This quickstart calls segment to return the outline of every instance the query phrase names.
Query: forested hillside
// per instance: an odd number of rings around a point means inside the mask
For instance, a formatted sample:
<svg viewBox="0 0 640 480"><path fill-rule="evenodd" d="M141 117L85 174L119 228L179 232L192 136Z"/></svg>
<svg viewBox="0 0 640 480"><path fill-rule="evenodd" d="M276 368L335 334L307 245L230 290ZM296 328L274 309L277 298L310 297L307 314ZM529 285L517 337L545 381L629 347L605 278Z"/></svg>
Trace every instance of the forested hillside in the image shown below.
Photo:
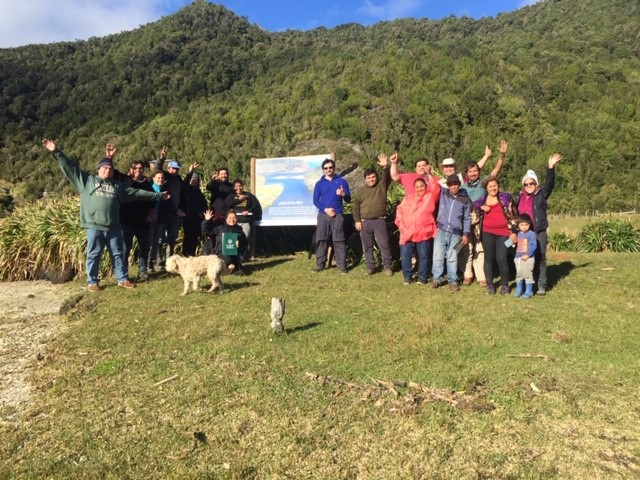
<svg viewBox="0 0 640 480"><path fill-rule="evenodd" d="M462 162L481 157L487 142L495 147L501 137L509 139L510 149L504 175L509 190L515 190L525 169L534 167L543 178L547 155L558 150L565 156L558 169L557 189L550 205L551 211L614 210L637 207L640 154L640 5L634 0L548 0L510 14L479 20L452 17L441 21L399 20L366 27L350 24L331 29L268 33L222 7L198 0L177 13L131 32L83 41L0 50L0 186L19 202L70 190L39 142L41 136L55 137L68 154L93 170L108 140L119 145L118 163L122 168L132 159L152 159L163 144L171 144L171 156L185 163L199 161L207 172L224 163L231 167L232 176L248 176L249 158L336 151L340 163L372 164L376 152L398 150L407 170L419 154L436 161L450 155Z"/></svg>

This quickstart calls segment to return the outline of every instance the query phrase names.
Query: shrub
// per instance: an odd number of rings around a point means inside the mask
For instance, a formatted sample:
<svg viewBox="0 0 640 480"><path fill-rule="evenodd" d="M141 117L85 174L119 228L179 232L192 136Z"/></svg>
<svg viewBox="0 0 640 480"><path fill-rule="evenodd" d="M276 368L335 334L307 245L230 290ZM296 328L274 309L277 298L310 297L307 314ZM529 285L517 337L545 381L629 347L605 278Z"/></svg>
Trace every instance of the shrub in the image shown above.
<svg viewBox="0 0 640 480"><path fill-rule="evenodd" d="M600 220L595 221L583 227L576 240L577 250L587 252L640 252L640 229L629 220L610 217Z"/></svg>
<svg viewBox="0 0 640 480"><path fill-rule="evenodd" d="M575 239L564 232L554 232L549 236L548 245L549 250L554 251L574 251L576 247L575 243Z"/></svg>
<svg viewBox="0 0 640 480"><path fill-rule="evenodd" d="M0 223L0 281L32 280L46 278L54 280L65 274L70 275L84 270L86 250L86 235L79 222L79 197L67 197L60 199L40 201L17 208L11 215ZM102 272L108 272L108 255L104 255L101 268Z"/></svg>

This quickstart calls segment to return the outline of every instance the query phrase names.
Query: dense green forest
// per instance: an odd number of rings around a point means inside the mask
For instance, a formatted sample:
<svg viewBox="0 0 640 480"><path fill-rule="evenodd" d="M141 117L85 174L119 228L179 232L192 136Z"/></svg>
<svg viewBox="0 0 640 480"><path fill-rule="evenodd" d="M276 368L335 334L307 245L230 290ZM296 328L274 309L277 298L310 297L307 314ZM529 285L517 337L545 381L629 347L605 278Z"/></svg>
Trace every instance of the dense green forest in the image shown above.
<svg viewBox="0 0 640 480"><path fill-rule="evenodd" d="M507 190L517 190L522 173L533 167L543 179L547 156L556 150L563 154L550 207L553 212L637 208L640 155L640 4L634 0L548 0L512 13L479 20L452 17L439 21L404 19L365 27L351 23L331 29L269 33L220 6L197 0L177 13L132 31L102 38L0 50L0 210L47 195L57 195L71 191L39 141L45 135L56 139L67 154L93 170L107 142L117 143L119 167L134 159L152 160L163 144L171 145L170 156L186 163L199 161L207 172L226 163L234 176L248 177L250 157L268 157L336 151L339 164L372 165L377 152L399 150L406 170L419 155L437 161L450 155L462 162L482 157L486 143L496 147L500 137L509 139L510 149L503 175Z"/></svg>

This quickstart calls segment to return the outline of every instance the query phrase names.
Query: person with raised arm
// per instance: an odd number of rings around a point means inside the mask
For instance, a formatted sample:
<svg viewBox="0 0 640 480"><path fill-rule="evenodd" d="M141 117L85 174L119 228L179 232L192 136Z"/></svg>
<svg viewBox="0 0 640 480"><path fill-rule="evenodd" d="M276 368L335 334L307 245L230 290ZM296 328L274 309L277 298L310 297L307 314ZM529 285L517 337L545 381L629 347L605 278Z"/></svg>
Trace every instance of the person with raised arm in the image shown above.
<svg viewBox="0 0 640 480"><path fill-rule="evenodd" d="M113 179L114 168L112 158L116 148L107 146L106 156L98 164L96 174L82 170L77 162L70 160L56 145L54 141L46 138L41 141L46 150L52 153L66 179L73 185L80 195L80 224L86 230L87 240L87 256L86 260L87 280L87 290L91 292L99 292L99 270L102 253L106 245L110 252L116 277L119 287L130 289L136 286L128 277L128 269L124 259L122 231L119 216L120 206L124 203L140 200L151 201L170 198L168 193L152 192L125 186L122 182Z"/></svg>

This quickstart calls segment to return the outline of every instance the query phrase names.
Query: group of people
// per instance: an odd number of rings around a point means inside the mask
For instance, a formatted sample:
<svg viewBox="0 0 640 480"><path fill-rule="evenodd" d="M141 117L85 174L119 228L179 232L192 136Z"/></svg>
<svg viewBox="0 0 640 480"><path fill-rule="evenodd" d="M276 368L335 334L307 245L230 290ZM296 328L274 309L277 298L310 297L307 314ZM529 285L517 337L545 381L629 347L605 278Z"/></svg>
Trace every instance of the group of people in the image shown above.
<svg viewBox="0 0 640 480"><path fill-rule="evenodd" d="M174 254L181 227L183 232L182 252L184 256L195 256L200 242L204 238L202 253L219 255L225 262L229 271L242 272L242 262L248 252L252 224L260 219L262 211L258 198L244 190L244 184L240 179L229 183L229 173L226 167L214 172L206 187L212 196L208 203L200 187L201 175L197 173L198 163L192 163L183 179L180 174L181 164L175 160L167 160L168 147L163 148L158 159L151 163L150 177L145 176L145 161L133 161L127 173L119 172L112 163L117 149L112 144L107 144L104 157L98 164L96 174L82 170L77 162L70 160L50 139L42 139L43 146L53 154L66 178L80 194L80 219L87 236L87 289L91 292L99 292L99 272L102 253L106 246L109 252L119 287L133 288L137 285L130 280L128 271L129 259L136 238L138 246L138 281L146 281L154 270L163 268L166 257Z"/></svg>
<svg viewBox="0 0 640 480"><path fill-rule="evenodd" d="M416 159L414 172L401 173L398 168L398 154L380 154L377 161L382 173L373 168L364 171L365 184L354 195L352 212L356 230L360 232L367 274L375 274L374 243L379 246L383 273L393 275L388 229L387 192L392 180L404 186L405 196L396 208L395 221L399 231L400 256L404 285L410 285L415 277L416 284L430 284L434 290L448 284L452 292L459 291L461 285L472 285L476 280L491 296L497 293L494 277L494 262L498 265L500 294L509 295L510 258L514 259L516 270L516 297L531 298L537 282L536 294L545 295L547 287L546 247L547 243L547 201L554 187L556 165L562 158L557 152L549 157L545 183L541 185L535 172L529 169L522 178L522 188L515 197L501 190L498 176L503 166L509 142L500 140L498 161L488 176L481 178L481 171L493 152L488 145L481 160L469 162L461 175L453 158L446 158L438 165L443 177L434 176L428 160L424 158ZM336 264L340 273L347 273L343 205L352 199L347 181L335 173L335 161L328 159L322 163L323 177L316 183L313 196L318 212L316 234L316 264L312 271L319 272L325 268L329 241L333 244Z"/></svg>
<svg viewBox="0 0 640 480"><path fill-rule="evenodd" d="M494 264L498 265L500 294L509 295L509 259L513 257L516 269L516 297L531 298L537 282L536 295L544 295L547 287L546 249L547 243L547 201L554 187L556 165L562 158L557 152L549 157L545 183L541 185L535 172L529 169L522 178L522 188L515 196L500 190L499 176L509 144L503 139L499 147L500 156L490 174L481 179L481 171L493 152L488 145L481 160L468 163L461 175L453 158L446 158L440 164L441 178L435 175L427 158L416 159L414 172L401 173L398 168L398 154L377 156L381 172L374 168L364 170L365 184L353 196L353 218L362 243L367 275L375 274L374 244L379 246L383 273L392 277L392 257L389 242L387 192L392 180L404 186L405 195L395 211L395 223L399 231L400 256L404 285L410 285L414 279L414 257L417 257L415 282L437 288L448 284L452 291L460 291L460 285L472 285L476 280L491 296L497 293L494 277ZM151 270L164 268L165 250L173 256L181 227L183 231L182 253L186 256L195 256L200 240L204 239L202 255L216 254L223 259L229 271L241 273L251 238L253 223L261 219L262 209L257 198L245 190L242 180L230 181L227 167L215 171L205 188L212 195L208 203L200 187L199 163L192 163L183 179L180 174L181 164L175 160L167 160L168 147L163 148L158 159L151 163L151 178L145 177L145 162L133 161L127 174L120 172L112 165L116 147L107 143L105 156L98 164L96 174L82 170L47 138L42 143L56 159L64 175L80 194L80 218L87 235L87 289L92 292L99 291L99 268L102 251L108 247L119 287L135 288L128 275L128 265L135 238L138 244L138 280L146 281ZM334 160L326 159L322 164L323 174L314 187L313 201L318 210L316 232L316 263L313 270L318 273L326 267L328 247L332 244L338 271L347 274L347 258L343 206L352 200L348 182L337 173Z"/></svg>

